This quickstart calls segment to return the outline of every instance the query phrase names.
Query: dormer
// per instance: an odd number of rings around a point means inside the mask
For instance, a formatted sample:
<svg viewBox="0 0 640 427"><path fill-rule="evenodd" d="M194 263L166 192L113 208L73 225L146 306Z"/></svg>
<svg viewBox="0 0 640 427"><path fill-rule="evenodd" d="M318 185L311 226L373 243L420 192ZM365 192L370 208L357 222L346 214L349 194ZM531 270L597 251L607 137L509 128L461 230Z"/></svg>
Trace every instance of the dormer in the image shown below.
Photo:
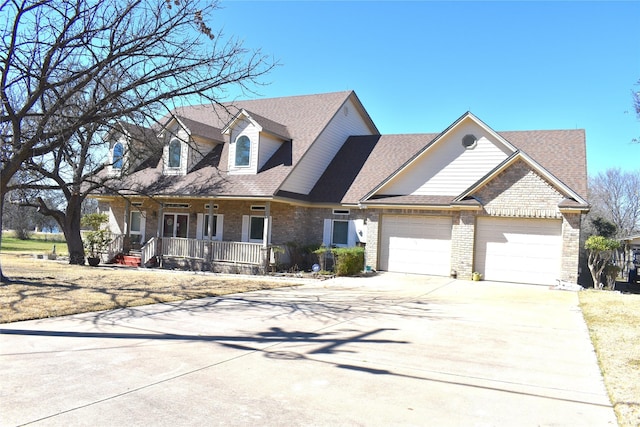
<svg viewBox="0 0 640 427"><path fill-rule="evenodd" d="M220 134L220 130L204 124L180 117L173 117L166 124L161 136L164 141L162 160L164 175L185 175L208 153L218 144L222 143Z"/></svg>
<svg viewBox="0 0 640 427"><path fill-rule="evenodd" d="M127 168L128 160L128 139L124 134L120 134L116 137L109 138L109 149L108 164L107 169L110 176L121 176Z"/></svg>
<svg viewBox="0 0 640 427"><path fill-rule="evenodd" d="M227 125L221 133L229 138L228 167L229 174L256 174L279 148L285 142L291 139L286 127L280 124L242 109Z"/></svg>
<svg viewBox="0 0 640 427"><path fill-rule="evenodd" d="M153 154L153 148L157 142L153 131L147 128L123 122L118 122L109 132L107 136L109 147L107 171L110 176L120 176L129 173L142 163L148 157Z"/></svg>

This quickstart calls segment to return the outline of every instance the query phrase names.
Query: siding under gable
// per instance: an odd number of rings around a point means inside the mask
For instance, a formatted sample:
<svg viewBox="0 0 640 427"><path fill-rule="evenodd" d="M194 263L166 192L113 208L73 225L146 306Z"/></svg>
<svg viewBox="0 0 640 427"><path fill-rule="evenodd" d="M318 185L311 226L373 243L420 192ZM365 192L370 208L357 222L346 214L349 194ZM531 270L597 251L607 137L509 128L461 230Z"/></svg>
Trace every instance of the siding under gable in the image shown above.
<svg viewBox="0 0 640 427"><path fill-rule="evenodd" d="M356 135L372 135L370 128L351 98L349 98L336 113L283 184L280 190L301 194L309 194L316 183L349 136ZM297 143L294 138L293 145Z"/></svg>
<svg viewBox="0 0 640 427"><path fill-rule="evenodd" d="M457 195L464 191L492 170L511 154L511 149L503 144L483 128L471 121L460 125L430 147L414 161L378 191L378 195ZM474 134L478 139L475 147L467 150L462 144L462 138L468 134Z"/></svg>
<svg viewBox="0 0 640 427"><path fill-rule="evenodd" d="M258 165L257 169L260 170L265 164L282 145L283 141L266 133L262 133L260 136L258 152Z"/></svg>

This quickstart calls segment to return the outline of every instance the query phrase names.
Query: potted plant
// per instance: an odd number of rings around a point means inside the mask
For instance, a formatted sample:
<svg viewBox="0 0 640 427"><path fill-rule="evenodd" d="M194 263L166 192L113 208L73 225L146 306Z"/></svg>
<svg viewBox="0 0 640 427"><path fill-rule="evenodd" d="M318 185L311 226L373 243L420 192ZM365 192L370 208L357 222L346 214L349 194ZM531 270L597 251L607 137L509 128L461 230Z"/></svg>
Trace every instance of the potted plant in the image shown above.
<svg viewBox="0 0 640 427"><path fill-rule="evenodd" d="M106 214L96 213L84 215L81 221L82 225L90 228L90 231L87 232L84 237L84 246L88 253L87 260L90 266L97 266L100 261L100 255L105 252L111 240L111 234L109 230L102 227L108 222L108 218Z"/></svg>
<svg viewBox="0 0 640 427"><path fill-rule="evenodd" d="M475 281L480 281L482 277L481 273L477 272L473 272L472 275L472 280Z"/></svg>

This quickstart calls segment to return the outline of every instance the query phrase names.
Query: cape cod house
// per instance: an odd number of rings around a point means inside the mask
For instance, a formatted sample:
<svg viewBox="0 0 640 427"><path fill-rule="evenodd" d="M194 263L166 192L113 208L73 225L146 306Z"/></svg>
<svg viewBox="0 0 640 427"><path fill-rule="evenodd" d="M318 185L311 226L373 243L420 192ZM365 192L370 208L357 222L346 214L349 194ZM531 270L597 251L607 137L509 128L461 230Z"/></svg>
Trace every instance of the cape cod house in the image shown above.
<svg viewBox="0 0 640 427"><path fill-rule="evenodd" d="M378 270L470 278L477 271L486 279L550 285L557 279L577 282L581 219L589 208L586 198L586 151L584 130L496 131L469 112L464 114L438 134L381 135L354 91L242 101L223 106L200 105L178 108L159 123L160 131L153 133L161 150L144 155L133 149L136 139L149 139L150 131L126 129L111 141L113 185L130 192L127 198L108 192L96 194L102 210L109 213L111 230L121 237L113 245L114 252L138 244L142 249L143 263L155 258L163 262L177 259L205 269L262 265L271 246L294 242L301 246L323 243L328 246L365 245L366 265ZM120 170L132 171L120 179Z"/></svg>

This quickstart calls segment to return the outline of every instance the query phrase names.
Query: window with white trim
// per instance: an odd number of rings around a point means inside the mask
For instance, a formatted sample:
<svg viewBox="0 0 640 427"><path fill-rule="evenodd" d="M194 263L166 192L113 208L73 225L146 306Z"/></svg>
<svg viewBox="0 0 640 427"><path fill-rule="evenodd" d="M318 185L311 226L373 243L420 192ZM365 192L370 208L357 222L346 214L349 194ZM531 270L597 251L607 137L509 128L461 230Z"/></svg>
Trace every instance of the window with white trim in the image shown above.
<svg viewBox="0 0 640 427"><path fill-rule="evenodd" d="M363 219L348 220L346 219L325 219L323 229L323 245L331 247L352 247L359 243L362 244L366 243L366 226Z"/></svg>
<svg viewBox="0 0 640 427"><path fill-rule="evenodd" d="M141 244L144 240L145 216L142 211L136 210L132 210L130 216L130 240L132 244Z"/></svg>
<svg viewBox="0 0 640 427"><path fill-rule="evenodd" d="M265 220L264 216L250 216L249 235L249 241L262 241L264 232L264 220Z"/></svg>
<svg viewBox="0 0 640 427"><path fill-rule="evenodd" d="M237 138L235 146L235 167L247 167L250 165L251 145L251 141L245 134Z"/></svg>
<svg viewBox="0 0 640 427"><path fill-rule="evenodd" d="M210 217L208 212L197 214L196 233L196 239L213 240L222 240L223 234L223 222L224 216L221 214L212 214L211 229L209 229L209 225Z"/></svg>
<svg viewBox="0 0 640 427"><path fill-rule="evenodd" d="M179 237L186 238L188 235L188 228L189 214L165 213L163 216L163 237Z"/></svg>
<svg viewBox="0 0 640 427"><path fill-rule="evenodd" d="M349 221L343 220L332 220L332 233L331 244L337 246L347 246L349 242L348 238L349 226Z"/></svg>
<svg viewBox="0 0 640 427"><path fill-rule="evenodd" d="M179 140L175 139L169 143L168 152L168 168L179 168L181 164L181 144Z"/></svg>
<svg viewBox="0 0 640 427"><path fill-rule="evenodd" d="M263 215L259 216L247 215L243 215L242 224L242 241L247 242L262 243L264 234L266 217ZM271 215L268 219L267 242L269 243L271 239L271 226L272 218Z"/></svg>
<svg viewBox="0 0 640 427"><path fill-rule="evenodd" d="M121 142L117 142L113 147L112 154L112 168L115 170L121 170L123 166L124 158L124 146Z"/></svg>

